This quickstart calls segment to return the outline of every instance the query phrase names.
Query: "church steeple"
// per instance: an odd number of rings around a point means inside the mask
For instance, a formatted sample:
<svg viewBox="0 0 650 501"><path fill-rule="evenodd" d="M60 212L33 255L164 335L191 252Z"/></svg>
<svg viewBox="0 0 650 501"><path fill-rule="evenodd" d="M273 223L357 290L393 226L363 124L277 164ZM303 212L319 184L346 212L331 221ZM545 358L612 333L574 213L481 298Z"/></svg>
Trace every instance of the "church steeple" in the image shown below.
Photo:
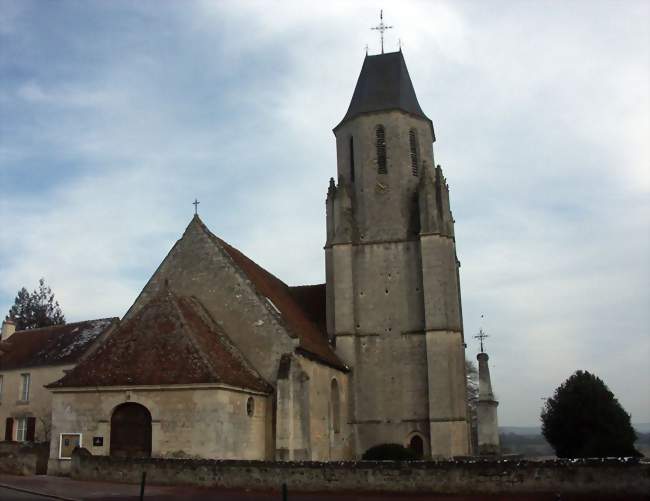
<svg viewBox="0 0 650 501"><path fill-rule="evenodd" d="M422 443L424 452L437 456L463 455L468 453L467 412L465 394L465 365L457 258L448 187L441 168L434 163L432 122L421 109L401 52L366 57L348 109L342 121L334 128L337 150L337 178L330 181L326 204L327 222L326 260L328 333L335 341L338 354L352 369L351 395L352 419L357 436L356 445L359 457L367 448L380 443Z"/></svg>
<svg viewBox="0 0 650 501"><path fill-rule="evenodd" d="M371 56L366 56L347 112L343 119L334 129L334 132L346 122L363 113L398 110L426 120L433 127L430 119L425 115L420 106L408 72L402 51Z"/></svg>

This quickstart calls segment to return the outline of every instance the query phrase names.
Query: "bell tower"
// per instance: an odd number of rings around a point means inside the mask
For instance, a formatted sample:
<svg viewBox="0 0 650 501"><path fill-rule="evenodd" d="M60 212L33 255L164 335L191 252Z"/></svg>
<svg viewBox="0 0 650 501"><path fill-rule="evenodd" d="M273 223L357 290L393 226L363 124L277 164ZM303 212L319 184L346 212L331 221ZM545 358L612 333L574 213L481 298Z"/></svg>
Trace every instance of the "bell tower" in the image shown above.
<svg viewBox="0 0 650 501"><path fill-rule="evenodd" d="M401 51L371 56L366 56L346 115L334 129L337 148L337 181L331 180L327 196L326 278L327 282L327 328L340 356L351 368L351 417L358 457L370 447L383 443L422 444L423 454L446 457L469 454L465 377L465 360L458 267L447 183L439 166L435 167L433 152L434 132L432 123L420 107Z"/></svg>

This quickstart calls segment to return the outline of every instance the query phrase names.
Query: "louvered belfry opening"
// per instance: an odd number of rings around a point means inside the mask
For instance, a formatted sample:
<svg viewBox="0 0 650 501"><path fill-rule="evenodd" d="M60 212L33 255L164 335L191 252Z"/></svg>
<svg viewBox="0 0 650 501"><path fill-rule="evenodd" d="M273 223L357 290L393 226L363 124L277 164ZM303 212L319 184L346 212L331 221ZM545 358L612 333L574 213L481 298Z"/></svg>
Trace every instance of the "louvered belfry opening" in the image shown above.
<svg viewBox="0 0 650 501"><path fill-rule="evenodd" d="M417 139L416 131L412 128L409 132L410 153L412 174L414 176L418 176L418 168L419 160L418 156Z"/></svg>
<svg viewBox="0 0 650 501"><path fill-rule="evenodd" d="M152 445L152 420L151 415L147 408L137 403L129 402L120 405L115 409L111 418L110 441L110 455L118 457L150 457Z"/></svg>
<svg viewBox="0 0 650 501"><path fill-rule="evenodd" d="M377 156L378 174L387 174L386 150L385 131L383 124L376 127L376 144Z"/></svg>

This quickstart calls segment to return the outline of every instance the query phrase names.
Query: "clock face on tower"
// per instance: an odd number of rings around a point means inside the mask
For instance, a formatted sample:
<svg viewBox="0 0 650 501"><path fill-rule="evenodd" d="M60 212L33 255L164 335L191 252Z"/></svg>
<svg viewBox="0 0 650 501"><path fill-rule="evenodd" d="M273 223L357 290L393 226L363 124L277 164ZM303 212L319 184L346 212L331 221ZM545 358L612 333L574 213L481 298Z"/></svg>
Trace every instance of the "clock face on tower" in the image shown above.
<svg viewBox="0 0 650 501"><path fill-rule="evenodd" d="M377 193L384 193L388 191L389 189L389 187L387 183L383 183L379 181L378 181L375 188Z"/></svg>

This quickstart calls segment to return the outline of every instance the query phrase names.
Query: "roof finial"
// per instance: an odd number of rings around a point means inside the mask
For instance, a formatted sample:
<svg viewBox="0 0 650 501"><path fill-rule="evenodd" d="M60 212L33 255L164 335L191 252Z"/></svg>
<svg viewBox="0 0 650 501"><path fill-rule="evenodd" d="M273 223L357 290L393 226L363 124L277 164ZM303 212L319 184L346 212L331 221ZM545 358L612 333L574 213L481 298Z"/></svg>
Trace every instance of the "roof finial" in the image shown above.
<svg viewBox="0 0 650 501"><path fill-rule="evenodd" d="M195 207L195 215L198 215L198 206L200 203L195 197L195 201L192 203Z"/></svg>
<svg viewBox="0 0 650 501"><path fill-rule="evenodd" d="M483 342L485 338L490 337L485 333L483 332L482 327L479 331L479 332L480 333L473 337L476 338L480 340L480 347L481 353L484 353L484 347Z"/></svg>
<svg viewBox="0 0 650 501"><path fill-rule="evenodd" d="M371 27L371 30L376 30L380 32L381 48L381 53L384 54L384 32L389 29L393 29L393 26L388 26L384 24L383 19L383 10L384 9L380 10L380 24L375 27Z"/></svg>
<svg viewBox="0 0 650 501"><path fill-rule="evenodd" d="M365 53L367 57L368 55L368 44L366 44L365 47Z"/></svg>

